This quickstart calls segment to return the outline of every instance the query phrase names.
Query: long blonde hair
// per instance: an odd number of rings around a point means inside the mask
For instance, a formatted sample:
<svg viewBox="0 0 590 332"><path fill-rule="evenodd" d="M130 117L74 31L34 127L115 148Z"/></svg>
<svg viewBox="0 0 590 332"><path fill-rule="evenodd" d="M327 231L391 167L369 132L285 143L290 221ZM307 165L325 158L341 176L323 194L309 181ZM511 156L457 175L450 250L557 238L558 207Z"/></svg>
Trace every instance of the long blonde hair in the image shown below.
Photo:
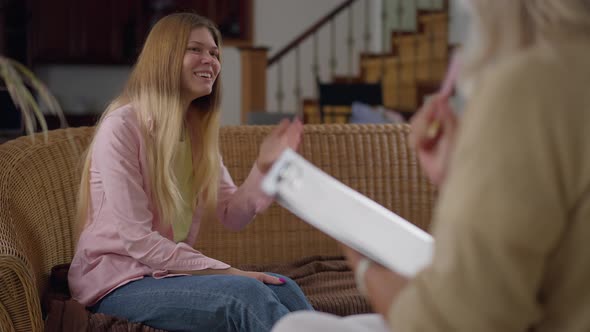
<svg viewBox="0 0 590 332"><path fill-rule="evenodd" d="M573 35L590 35L590 0L463 0L462 4L470 14L472 26L468 35L468 40L462 49L463 69L462 80L471 83L475 82L486 67L496 62L501 58L535 45L544 44L549 45L552 41L569 38Z"/></svg>
<svg viewBox="0 0 590 332"><path fill-rule="evenodd" d="M193 110L187 114L181 100L181 76L183 61L189 36L193 29L204 27L209 30L217 46L221 51L221 35L215 25L208 19L192 13L175 13L167 16L158 21L151 30L121 95L114 99L103 114L97 125L99 127L103 119L111 112L129 103L134 107L146 145L146 151L149 175L151 180L152 196L161 224L171 224L175 220L178 212L188 204L194 208L199 203L205 208L204 217L213 218L216 205L220 173L219 145L218 138L219 129L220 77L216 79L211 94L198 98L192 102ZM193 202L185 202L182 197L177 180L172 167L176 149L172 148L178 145L186 117L192 145L193 165L193 193L195 193ZM91 153L87 152L84 163L77 205L78 236L89 220L88 211L90 202L89 191L89 170L91 163ZM93 148L91 143L88 152Z"/></svg>

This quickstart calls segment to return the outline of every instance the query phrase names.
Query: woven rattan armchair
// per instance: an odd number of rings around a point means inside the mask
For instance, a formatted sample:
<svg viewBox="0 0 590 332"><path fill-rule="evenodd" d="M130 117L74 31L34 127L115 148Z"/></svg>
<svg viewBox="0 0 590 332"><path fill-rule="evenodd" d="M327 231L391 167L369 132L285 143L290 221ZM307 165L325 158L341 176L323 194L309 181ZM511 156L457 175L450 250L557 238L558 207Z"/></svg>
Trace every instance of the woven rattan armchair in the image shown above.
<svg viewBox="0 0 590 332"><path fill-rule="evenodd" d="M46 142L42 135L37 135L34 142L27 136L0 145L0 331L42 331L43 325L40 298L47 288L50 270L55 265L70 262L74 251L73 228L76 194L79 180L81 155L89 143L94 129L89 127L72 129L50 131ZM407 145L408 126L384 125L307 125L300 152L312 162L336 177L423 228L428 225L435 191L420 172L413 153ZM231 264L256 264L288 262L311 255L339 255L339 245L274 203L271 208L257 217L256 221L241 232L231 232L216 224L203 224L197 248L208 255ZM247 175L257 155L259 143L272 127L265 126L238 126L222 128L221 133L221 147L224 161L236 183L241 183Z"/></svg>

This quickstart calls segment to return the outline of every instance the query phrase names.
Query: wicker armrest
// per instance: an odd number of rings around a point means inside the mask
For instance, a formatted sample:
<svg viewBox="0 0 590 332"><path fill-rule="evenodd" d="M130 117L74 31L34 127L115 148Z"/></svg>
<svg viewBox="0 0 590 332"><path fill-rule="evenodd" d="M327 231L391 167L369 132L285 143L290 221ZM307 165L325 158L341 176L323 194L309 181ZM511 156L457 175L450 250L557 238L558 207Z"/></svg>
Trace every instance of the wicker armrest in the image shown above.
<svg viewBox="0 0 590 332"><path fill-rule="evenodd" d="M43 325L40 296L46 291L51 267L55 265L69 262L72 257L73 249L72 228L76 194L79 181L79 171L80 157L88 143L94 128L81 128L65 130L56 130L49 133L46 140L42 134L36 135L34 141L26 136L0 145L0 327L0 331L43 331Z"/></svg>
<svg viewBox="0 0 590 332"><path fill-rule="evenodd" d="M14 233L5 222L0 222L0 290L0 331L42 331L42 319L40 301L31 266L26 258L25 254L19 247L17 243L18 240Z"/></svg>

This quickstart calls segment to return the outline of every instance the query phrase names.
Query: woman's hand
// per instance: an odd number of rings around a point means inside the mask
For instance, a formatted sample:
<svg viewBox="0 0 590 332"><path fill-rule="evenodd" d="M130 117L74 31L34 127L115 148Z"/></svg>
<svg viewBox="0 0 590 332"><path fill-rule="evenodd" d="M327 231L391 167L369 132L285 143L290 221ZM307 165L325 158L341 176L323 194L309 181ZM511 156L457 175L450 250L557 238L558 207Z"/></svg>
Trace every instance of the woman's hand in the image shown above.
<svg viewBox="0 0 590 332"><path fill-rule="evenodd" d="M303 130L303 123L298 119L293 120L292 122L287 119L283 119L263 141L260 147L259 155L257 159L256 164L261 172L264 174L270 169L272 165L286 148L297 149L300 143Z"/></svg>
<svg viewBox="0 0 590 332"><path fill-rule="evenodd" d="M267 284L280 285L286 283L283 279L263 273L258 272L245 271L231 267L226 269L207 269L201 270L185 271L175 270L170 272L174 274L204 275L235 275L247 277L255 279Z"/></svg>
<svg viewBox="0 0 590 332"><path fill-rule="evenodd" d="M284 284L285 280L277 277L260 272L244 271L238 269L232 268L231 269L233 270L231 274L243 276L255 279L267 284L280 285Z"/></svg>
<svg viewBox="0 0 590 332"><path fill-rule="evenodd" d="M449 105L447 96L438 94L426 102L417 113L412 117L411 124L411 132L409 138L410 144L417 152L419 161L422 168L433 184L439 186L443 183L446 176L451 153L453 149L458 125L458 120Z"/></svg>
<svg viewBox="0 0 590 332"><path fill-rule="evenodd" d="M366 285L367 296L374 310L378 313L387 318L391 306L399 293L408 282L406 278L376 263L372 262L369 266L365 273L362 281ZM348 247L343 245L343 249L350 267L356 272L359 263L363 256L354 250Z"/></svg>

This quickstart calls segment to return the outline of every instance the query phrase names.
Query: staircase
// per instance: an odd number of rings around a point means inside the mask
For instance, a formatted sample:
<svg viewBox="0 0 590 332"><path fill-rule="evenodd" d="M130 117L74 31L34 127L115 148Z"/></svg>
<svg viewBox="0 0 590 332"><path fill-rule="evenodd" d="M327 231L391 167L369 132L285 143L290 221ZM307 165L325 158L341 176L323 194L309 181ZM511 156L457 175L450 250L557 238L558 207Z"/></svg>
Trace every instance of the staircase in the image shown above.
<svg viewBox="0 0 590 332"><path fill-rule="evenodd" d="M444 10L420 11L417 18L419 25L415 32L401 32L393 31L391 35L391 48L392 52L374 55L366 54L361 54L361 79L366 82L376 82L381 80L383 85L383 98L385 107L404 113L412 113L419 107L424 96L434 92L444 77L449 59L448 32L448 13Z"/></svg>
<svg viewBox="0 0 590 332"><path fill-rule="evenodd" d="M347 0L337 7L268 59L267 64L268 77L272 71L276 76L276 84L269 84L266 94L275 98L275 109L269 111L292 114L302 114L305 123L346 123L350 114L350 106L326 106L322 109L332 114L321 119L318 104L317 78L325 83L320 76L328 77L328 82L339 83L354 83L381 84L383 106L402 113L408 119L421 104L424 97L436 91L444 76L450 56L449 37L449 0L382 0L379 17L370 16L370 5L377 2L373 0ZM330 56L324 65L318 58L318 36L322 29L330 31L329 43L323 47L330 47ZM334 21L348 18L349 27L344 31L340 30L340 40L344 39L346 52L337 57L335 43L338 39L335 35L336 30ZM370 27L380 18L382 46L377 52L368 50L371 37ZM311 72L301 67L301 44L310 38L313 42L311 54ZM294 55L294 78L285 81L282 75L283 67L282 58L291 53ZM360 44L354 38L354 29L358 30L358 21L359 13L354 14L355 10L363 12L365 21L359 24L364 28L362 38L365 45L363 51L353 46ZM294 105L284 108L285 91L293 91ZM337 62L346 64L346 74L337 71ZM352 23L357 23L357 28L353 27ZM342 32L348 34L342 38ZM309 84L315 88L309 90ZM251 111L263 111L259 108ZM305 84L308 89L301 89Z"/></svg>

